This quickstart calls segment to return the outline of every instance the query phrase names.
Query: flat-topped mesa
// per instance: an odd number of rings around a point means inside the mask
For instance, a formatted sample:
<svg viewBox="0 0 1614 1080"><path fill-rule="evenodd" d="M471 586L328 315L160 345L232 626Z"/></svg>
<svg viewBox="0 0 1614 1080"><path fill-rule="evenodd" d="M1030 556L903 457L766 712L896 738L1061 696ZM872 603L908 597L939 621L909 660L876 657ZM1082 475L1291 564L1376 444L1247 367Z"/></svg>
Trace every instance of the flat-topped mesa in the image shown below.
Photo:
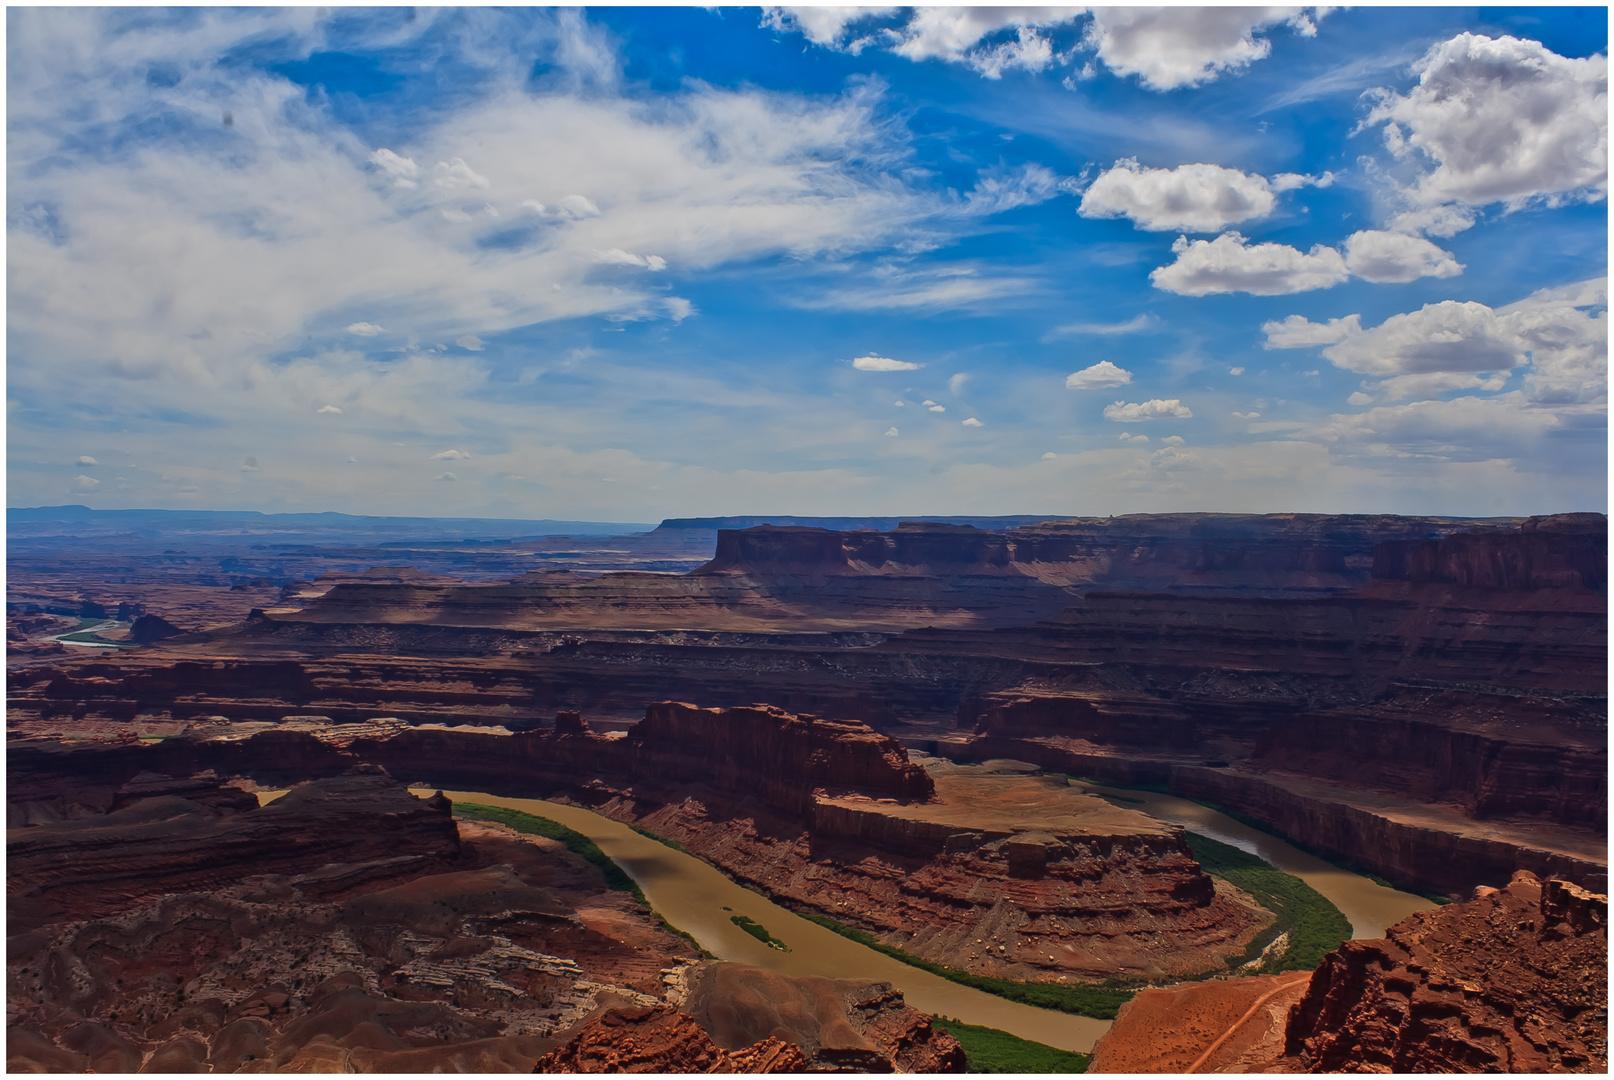
<svg viewBox="0 0 1614 1080"><path fill-rule="evenodd" d="M1514 532L1460 532L1438 539L1381 542L1375 550L1372 574L1375 581L1404 581L1416 584L1445 584L1476 588L1507 590L1567 589L1607 592L1607 517L1596 513L1573 513L1530 518Z"/></svg>
<svg viewBox="0 0 1614 1080"><path fill-rule="evenodd" d="M946 575L1001 572L1012 561L1007 535L970 526L920 522L903 522L896 531L882 532L867 530L838 531L804 526L767 526L718 530L715 558L693 571L692 575L743 574L770 580L798 577L905 573Z"/></svg>
<svg viewBox="0 0 1614 1080"><path fill-rule="evenodd" d="M815 791L852 791L910 802L932 799L935 785L924 769L910 762L901 744L859 722L792 714L771 706L757 705L748 708L706 709L675 701L648 705L644 719L628 731L625 741L631 749L630 775L644 779L674 777L732 793L758 796L777 809L803 818L812 812Z"/></svg>

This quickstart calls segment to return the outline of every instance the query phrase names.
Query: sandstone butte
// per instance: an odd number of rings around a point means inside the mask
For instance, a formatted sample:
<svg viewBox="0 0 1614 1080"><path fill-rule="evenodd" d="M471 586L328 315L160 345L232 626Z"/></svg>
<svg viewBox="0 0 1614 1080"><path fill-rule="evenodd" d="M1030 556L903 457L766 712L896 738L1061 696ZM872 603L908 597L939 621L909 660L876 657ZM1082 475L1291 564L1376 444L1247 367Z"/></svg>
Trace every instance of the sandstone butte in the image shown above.
<svg viewBox="0 0 1614 1080"><path fill-rule="evenodd" d="M1503 889L1480 887L1472 900L1413 915L1390 929L1384 939L1348 941L1308 976L1281 975L1207 982L1143 991L1127 1004L1095 1049L1091 1072L1380 1072L1413 1073L1492 1072L1607 1072L1607 898L1559 880L1542 881L1522 871Z"/></svg>
<svg viewBox="0 0 1614 1080"><path fill-rule="evenodd" d="M821 979L794 980L740 965L698 961L630 895L606 889L598 871L556 843L486 824L453 821L446 798L416 799L378 768L368 764L348 773L301 784L268 805L206 772L182 780L144 771L117 790L107 811L10 831L7 1071L187 1072L675 1071L963 1071L962 1051L887 984Z"/></svg>

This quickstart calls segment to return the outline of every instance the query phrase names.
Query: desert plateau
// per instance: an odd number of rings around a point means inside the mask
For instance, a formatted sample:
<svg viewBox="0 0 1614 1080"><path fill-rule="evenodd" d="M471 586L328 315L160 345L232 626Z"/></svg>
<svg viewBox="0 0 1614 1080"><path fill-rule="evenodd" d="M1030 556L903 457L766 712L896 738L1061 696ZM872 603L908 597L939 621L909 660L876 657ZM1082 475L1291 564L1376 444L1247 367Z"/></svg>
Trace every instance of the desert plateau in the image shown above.
<svg viewBox="0 0 1614 1080"><path fill-rule="evenodd" d="M137 554L115 571L60 540L37 583L14 554L8 700L9 1051L12 1069L741 1071L964 1069L972 1025L1103 1070L1599 1070L1606 1059L1605 675L1606 518L1584 514L1531 519L1177 515L860 529L680 522L605 540L627 566L476 581L399 566L281 581L272 600L206 574L123 592L149 572ZM182 630L154 641L40 624L55 611L133 604ZM640 551L693 550L703 533L713 557L683 572L637 570Z"/></svg>
<svg viewBox="0 0 1614 1080"><path fill-rule="evenodd" d="M1608 1073L1608 9L1594 6L443 6L9 6L6 12L6 1062L8 1073L737 1074Z"/></svg>

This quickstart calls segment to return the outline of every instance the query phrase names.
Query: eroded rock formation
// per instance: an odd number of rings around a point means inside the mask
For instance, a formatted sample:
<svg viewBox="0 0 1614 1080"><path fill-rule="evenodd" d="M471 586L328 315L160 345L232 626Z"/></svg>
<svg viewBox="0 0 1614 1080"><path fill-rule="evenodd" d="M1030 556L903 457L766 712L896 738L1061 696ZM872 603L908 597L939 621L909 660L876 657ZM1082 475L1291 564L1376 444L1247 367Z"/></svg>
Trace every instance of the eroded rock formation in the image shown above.
<svg viewBox="0 0 1614 1080"><path fill-rule="evenodd" d="M1350 941L1328 957L1312 978L1306 994L1290 1013L1286 1051L1311 1071L1476 1072L1604 1072L1607 1067L1607 897L1521 871L1504 889L1481 889L1474 900L1414 915L1391 928L1384 940Z"/></svg>

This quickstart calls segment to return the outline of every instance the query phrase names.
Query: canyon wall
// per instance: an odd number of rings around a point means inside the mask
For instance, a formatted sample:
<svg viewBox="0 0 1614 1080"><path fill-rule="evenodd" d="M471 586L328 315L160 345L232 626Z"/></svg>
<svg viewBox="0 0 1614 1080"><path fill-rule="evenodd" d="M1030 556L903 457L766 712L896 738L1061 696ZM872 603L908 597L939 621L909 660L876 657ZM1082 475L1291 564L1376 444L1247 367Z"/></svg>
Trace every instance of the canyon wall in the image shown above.
<svg viewBox="0 0 1614 1080"><path fill-rule="evenodd" d="M1469 902L1419 913L1391 928L1384 939L1348 942L1325 959L1289 1016L1286 1051L1309 1071L1427 1073L1480 1072L1605 1072L1607 1067L1607 896L1520 872L1504 889L1484 888Z"/></svg>

